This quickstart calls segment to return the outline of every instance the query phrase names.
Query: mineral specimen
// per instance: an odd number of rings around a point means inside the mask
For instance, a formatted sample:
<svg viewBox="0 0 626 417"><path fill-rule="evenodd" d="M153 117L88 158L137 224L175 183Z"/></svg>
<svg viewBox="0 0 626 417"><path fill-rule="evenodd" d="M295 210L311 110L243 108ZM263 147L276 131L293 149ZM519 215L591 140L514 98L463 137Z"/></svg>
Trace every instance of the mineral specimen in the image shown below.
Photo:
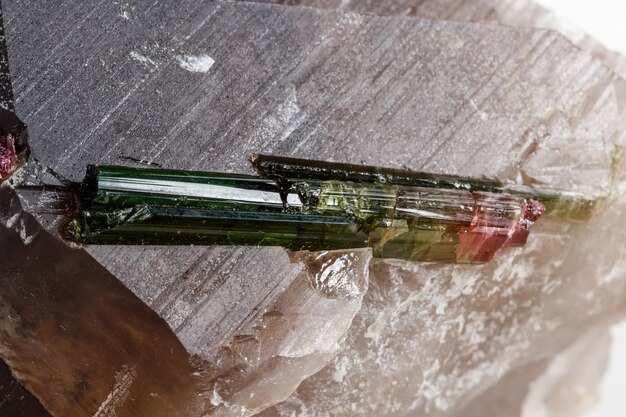
<svg viewBox="0 0 626 417"><path fill-rule="evenodd" d="M194 376L187 352L165 322L84 251L72 249L43 230L33 217L22 211L17 195L7 186L0 189L0 233L3 251L0 278L0 311L3 317L0 327L0 353L10 365L13 373L25 384L54 416L86 416L107 417L116 415L184 415L186 410L199 410L197 391L198 378ZM127 411L122 413L121 408L124 403Z"/></svg>
<svg viewBox="0 0 626 417"><path fill-rule="evenodd" d="M0 362L0 415L5 415L13 417L50 417L49 413L43 407L33 395L15 380L9 368L4 362Z"/></svg>
<svg viewBox="0 0 626 417"><path fill-rule="evenodd" d="M461 199L462 192L492 194L506 194L540 201L547 210L546 214L570 219L587 220L603 206L603 199L594 199L581 193L544 189L535 187L484 179L475 179L443 174L432 174L412 171L408 169L396 169L340 163L334 163L256 154L250 159L258 173L265 177L272 178L288 190L295 191L306 201L310 200L310 194L314 192L315 205L323 208L324 204L323 192L338 179L349 183L374 184L391 186L394 190L389 192L395 196L387 198L393 199L394 217L400 217L419 207L411 207L411 189L425 191L421 198L428 200L427 190L441 189L444 196L447 191L452 201L455 190L457 198ZM363 185L351 187L356 190ZM351 210L348 206L342 210ZM443 212L433 214L441 216ZM427 203L422 207L430 207Z"/></svg>
<svg viewBox="0 0 626 417"><path fill-rule="evenodd" d="M14 111L14 98L12 84L10 75L8 54L5 39L4 18L2 10L0 10L0 108L11 111Z"/></svg>
<svg viewBox="0 0 626 417"><path fill-rule="evenodd" d="M302 212L288 210L284 207L278 185L269 180L257 177L229 174L140 169L112 167L92 167L83 184L81 217L74 224L77 237L91 243L180 244L214 244L282 246L293 249L327 250L345 248L357 248L365 246L367 238L354 220L347 216L306 215ZM300 201L294 194L290 200L292 208Z"/></svg>
<svg viewBox="0 0 626 417"><path fill-rule="evenodd" d="M530 0L404 0L388 1L366 0L253 0L257 2L340 10L379 15L408 16L430 19L478 23L497 23L515 26L530 27L552 29L558 31L583 49L592 52L595 56L617 72L622 77L626 77L626 58L618 52L608 50L605 46L570 23L560 18L538 4Z"/></svg>
<svg viewBox="0 0 626 417"><path fill-rule="evenodd" d="M539 367L593 326L617 319L623 312L624 284L623 205L611 191L619 188L616 159L622 116L621 81L599 61L551 31L261 5L187 1L71 2L52 4L4 1L18 112L31 127L31 146L45 173L78 182L87 164L132 164L131 159L169 168L253 173L243 161L254 151L333 161L355 161L378 166L407 166L410 170L497 180L573 192L612 204L584 223L544 216L536 225L526 247L509 249L487 266L413 264L399 261L376 261L368 268L369 252L291 258L280 248L90 246L85 250L165 320L194 361L203 384L197 395L207 403L201 410L188 408L185 415L251 415L283 400L304 380L294 395L267 415L395 415L458 416L514 374ZM47 329L46 348L38 350L37 367L22 346L37 340L38 333L22 339L3 333L2 346L12 348L9 363L49 409L59 415L93 415L104 405L120 416L131 415L152 398L149 391L111 404L118 371L124 387L124 366L143 356L135 349L105 372L94 372L101 360L73 361L74 370L65 382L49 376L59 373L45 364L59 358L65 331L44 317L49 300L36 291L27 306L43 308L27 324L2 321L13 329ZM190 72L178 65L176 56L210 56L215 62L206 73ZM76 301L75 318L88 308L80 299L94 293L55 286L55 300ZM57 269L56 259L43 258L35 271L43 284ZM102 354L101 338L70 338L88 353ZM137 333L103 331L120 346L128 346ZM158 370L188 368L164 359L144 362ZM133 388L152 381L148 365L134 378ZM22 236L19 221L11 223L12 243ZM16 266L22 260L35 253L12 250ZM143 346L158 351L161 341L145 337ZM166 406L149 408L153 416L168 415ZM86 262L83 274L91 281L94 265ZM528 385L521 385L515 392L523 398ZM120 300L127 300L124 287L118 286ZM28 292L14 292L18 304Z"/></svg>

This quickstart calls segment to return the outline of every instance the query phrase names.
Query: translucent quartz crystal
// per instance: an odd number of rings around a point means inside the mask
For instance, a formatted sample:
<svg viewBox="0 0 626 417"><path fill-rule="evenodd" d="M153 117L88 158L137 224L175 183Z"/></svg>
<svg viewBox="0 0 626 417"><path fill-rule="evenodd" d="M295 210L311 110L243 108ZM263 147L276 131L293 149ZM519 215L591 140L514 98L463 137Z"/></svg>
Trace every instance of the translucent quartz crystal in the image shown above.
<svg viewBox="0 0 626 417"><path fill-rule="evenodd" d="M112 275L83 250L71 248L45 231L31 215L22 211L17 195L7 186L0 189L0 230L2 253L0 308L2 319L0 323L0 354L10 364L12 371L54 416L171 416L184 415L190 408L201 410L197 393L199 381L189 360L189 354L165 322ZM126 403L126 411L119 410Z"/></svg>
<svg viewBox="0 0 626 417"><path fill-rule="evenodd" d="M293 262L304 266L298 277L276 300L268 310L255 312L228 346L224 346L216 355L216 369L211 373L213 380L208 385L212 394L210 416L248 416L256 414L275 402L285 398L296 389L300 381L315 374L340 351L341 347L337 341L341 340L350 327L354 315L360 310L362 297L368 286L368 270L371 259L370 251L351 251L347 252L298 253L291 256ZM323 317L323 312L332 312L332 321Z"/></svg>
<svg viewBox="0 0 626 417"><path fill-rule="evenodd" d="M266 160L290 162L291 178L277 177L276 167L259 170L274 180L242 175L115 167L90 167L81 189L82 208L79 217L71 226L74 237L90 243L107 244L202 244L282 246L289 249L315 251L372 247L376 257L428 262L482 263L491 260L499 248L524 246L532 225L544 211L543 203L505 193L503 186L493 182L397 171L374 167L363 167L260 156L254 158L257 168ZM548 201L560 201L558 194Z"/></svg>
<svg viewBox="0 0 626 417"><path fill-rule="evenodd" d="M363 13L368 13L382 16L389 15L419 17L429 19L465 22L490 22L514 26L554 29L558 31L583 49L591 52L618 73L621 77L626 77L626 60L623 55L615 51L611 51L602 44L561 17L552 13L538 4L530 0L403 0L389 1L367 0L254 0L259 2L330 9L338 9Z"/></svg>

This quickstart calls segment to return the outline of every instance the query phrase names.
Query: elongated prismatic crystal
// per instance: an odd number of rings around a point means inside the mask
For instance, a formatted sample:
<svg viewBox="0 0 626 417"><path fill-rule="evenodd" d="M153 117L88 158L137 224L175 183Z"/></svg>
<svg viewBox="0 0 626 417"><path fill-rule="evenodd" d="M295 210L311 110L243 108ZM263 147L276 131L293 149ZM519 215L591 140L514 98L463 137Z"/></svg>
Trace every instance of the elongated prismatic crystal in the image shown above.
<svg viewBox="0 0 626 417"><path fill-rule="evenodd" d="M89 168L81 189L81 211L70 228L73 238L93 244L146 244L251 245L280 246L293 250L329 250L371 247L375 256L425 262L483 263L489 261L500 248L524 245L534 222L544 213L582 219L591 215L599 203L552 192L539 192L531 188L507 186L497 182L418 173L410 171L255 155L251 161L261 176L101 166Z"/></svg>

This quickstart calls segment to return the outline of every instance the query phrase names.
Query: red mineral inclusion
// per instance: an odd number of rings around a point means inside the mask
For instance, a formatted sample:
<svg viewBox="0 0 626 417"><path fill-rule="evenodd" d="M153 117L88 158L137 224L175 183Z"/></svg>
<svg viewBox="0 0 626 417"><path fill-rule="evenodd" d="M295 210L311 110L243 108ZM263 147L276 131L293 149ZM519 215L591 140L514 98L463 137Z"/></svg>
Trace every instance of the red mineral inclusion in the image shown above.
<svg viewBox="0 0 626 417"><path fill-rule="evenodd" d="M16 137L12 134L8 134L6 135L0 136L0 183L4 181L17 169L20 162L16 150Z"/></svg>
<svg viewBox="0 0 626 417"><path fill-rule="evenodd" d="M534 200L525 200L522 208L521 215L517 220L500 218L485 210L479 203L474 206L474 216L470 225L460 230L458 243L456 247L456 262L477 263L485 263L491 261L497 251L505 247L521 247L526 243L531 227L545 211L545 207L541 202Z"/></svg>

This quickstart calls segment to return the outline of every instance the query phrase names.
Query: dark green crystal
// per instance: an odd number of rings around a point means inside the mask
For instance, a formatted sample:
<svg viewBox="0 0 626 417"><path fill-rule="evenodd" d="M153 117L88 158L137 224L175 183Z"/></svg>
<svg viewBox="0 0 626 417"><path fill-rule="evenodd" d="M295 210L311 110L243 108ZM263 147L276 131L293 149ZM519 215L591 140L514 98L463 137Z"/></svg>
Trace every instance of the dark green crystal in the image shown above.
<svg viewBox="0 0 626 417"><path fill-rule="evenodd" d="M74 237L91 244L142 244L165 245L188 244L211 245L216 244L282 246L293 250L340 249L366 247L368 236L351 216L305 215L297 208L286 209L279 187L273 181L257 177L241 175L103 166L97 167L91 166L81 188L82 211L72 226ZM287 201L298 202L297 197L293 194Z"/></svg>
<svg viewBox="0 0 626 417"><path fill-rule="evenodd" d="M190 244L205 245L223 245L280 246L293 250L315 250L322 248L329 250L366 247L368 237L351 218L335 216L307 216L300 214L261 212L222 211L182 207L158 207L138 206L111 221L107 213L95 211L86 212L80 223L79 233L87 242L97 244L147 244L170 245Z"/></svg>

